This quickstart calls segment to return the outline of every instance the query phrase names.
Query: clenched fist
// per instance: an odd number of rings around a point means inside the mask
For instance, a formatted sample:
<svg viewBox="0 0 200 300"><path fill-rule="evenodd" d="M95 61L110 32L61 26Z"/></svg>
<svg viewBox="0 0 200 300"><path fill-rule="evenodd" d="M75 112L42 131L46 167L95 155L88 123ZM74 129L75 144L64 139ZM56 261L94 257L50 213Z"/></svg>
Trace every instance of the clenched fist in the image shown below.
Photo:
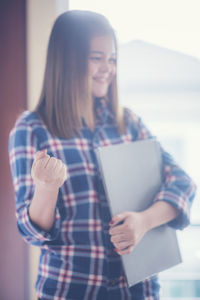
<svg viewBox="0 0 200 300"><path fill-rule="evenodd" d="M67 179L67 172L66 165L60 160L54 157L50 157L46 152L46 150L42 150L44 151L38 151L35 156L31 171L31 175L36 186L44 186L48 188L49 189L53 189L61 187L66 179Z"/></svg>

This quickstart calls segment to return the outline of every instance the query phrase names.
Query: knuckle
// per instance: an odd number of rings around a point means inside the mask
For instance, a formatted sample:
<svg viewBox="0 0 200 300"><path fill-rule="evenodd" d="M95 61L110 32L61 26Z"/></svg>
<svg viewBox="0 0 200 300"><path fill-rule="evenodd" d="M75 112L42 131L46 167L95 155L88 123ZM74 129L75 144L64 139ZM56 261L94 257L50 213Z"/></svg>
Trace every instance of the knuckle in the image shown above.
<svg viewBox="0 0 200 300"><path fill-rule="evenodd" d="M110 232L109 232L111 236L113 236L115 232L116 231L110 230Z"/></svg>
<svg viewBox="0 0 200 300"><path fill-rule="evenodd" d="M43 158L40 159L42 160L49 160L51 158L50 155L46 154Z"/></svg>
<svg viewBox="0 0 200 300"><path fill-rule="evenodd" d="M129 248L125 250L125 254L129 254L131 251L130 246Z"/></svg>
<svg viewBox="0 0 200 300"><path fill-rule="evenodd" d="M59 158L57 161L57 164L60 169L61 168L62 168L63 163L62 162Z"/></svg>
<svg viewBox="0 0 200 300"><path fill-rule="evenodd" d="M52 162L56 162L56 158L55 157L51 157L50 160Z"/></svg>

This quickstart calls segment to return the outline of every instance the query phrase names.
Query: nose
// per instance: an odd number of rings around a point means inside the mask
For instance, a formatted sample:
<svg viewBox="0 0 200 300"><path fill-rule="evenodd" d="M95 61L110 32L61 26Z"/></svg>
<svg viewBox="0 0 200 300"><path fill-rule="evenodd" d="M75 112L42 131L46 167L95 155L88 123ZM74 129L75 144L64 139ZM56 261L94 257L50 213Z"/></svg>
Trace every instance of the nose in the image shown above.
<svg viewBox="0 0 200 300"><path fill-rule="evenodd" d="M111 67L108 60L103 60L101 63L100 67L100 71L103 73L109 72L111 69Z"/></svg>

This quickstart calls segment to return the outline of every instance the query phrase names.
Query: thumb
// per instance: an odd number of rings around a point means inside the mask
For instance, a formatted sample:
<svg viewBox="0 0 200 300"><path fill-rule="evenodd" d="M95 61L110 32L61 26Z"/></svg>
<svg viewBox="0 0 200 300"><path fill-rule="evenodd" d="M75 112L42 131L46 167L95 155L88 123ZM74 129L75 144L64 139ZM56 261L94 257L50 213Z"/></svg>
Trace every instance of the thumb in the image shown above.
<svg viewBox="0 0 200 300"><path fill-rule="evenodd" d="M39 159L40 159L46 155L47 151L47 149L42 149L44 150L38 151L36 152L35 157L35 161Z"/></svg>
<svg viewBox="0 0 200 300"><path fill-rule="evenodd" d="M119 223L125 220L126 216L126 212L124 213L122 213L115 215L109 223L110 226L114 226Z"/></svg>

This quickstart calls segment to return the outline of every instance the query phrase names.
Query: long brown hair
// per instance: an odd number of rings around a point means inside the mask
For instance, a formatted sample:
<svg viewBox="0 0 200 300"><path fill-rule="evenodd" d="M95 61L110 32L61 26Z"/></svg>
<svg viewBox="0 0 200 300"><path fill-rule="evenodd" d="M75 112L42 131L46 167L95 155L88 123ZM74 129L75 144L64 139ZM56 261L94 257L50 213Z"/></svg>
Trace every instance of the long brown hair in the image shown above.
<svg viewBox="0 0 200 300"><path fill-rule="evenodd" d="M116 37L113 29L106 18L100 14L88 11L71 10L60 15L56 20L52 29L49 41L47 55L46 65L42 90L38 105L35 111L44 122L51 133L62 138L69 138L77 135L82 126L83 119L89 128L93 130L95 126L94 107L88 80L88 59L90 47L90 42L93 37L97 36L112 35L117 49ZM107 96L112 111L115 116L119 132L124 132L124 125L122 111L118 102L117 81L116 75L109 87Z"/></svg>

